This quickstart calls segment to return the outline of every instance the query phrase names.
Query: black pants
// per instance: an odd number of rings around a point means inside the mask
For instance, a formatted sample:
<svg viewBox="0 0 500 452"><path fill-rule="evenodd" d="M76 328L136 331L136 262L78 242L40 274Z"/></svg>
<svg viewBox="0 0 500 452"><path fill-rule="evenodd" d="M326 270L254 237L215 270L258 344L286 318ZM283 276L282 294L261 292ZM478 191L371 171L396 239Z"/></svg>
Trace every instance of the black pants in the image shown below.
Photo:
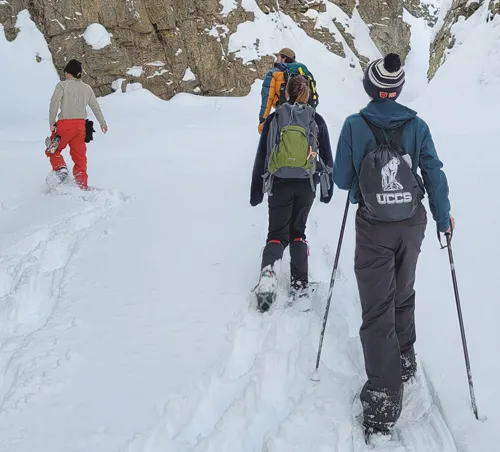
<svg viewBox="0 0 500 452"><path fill-rule="evenodd" d="M271 195L268 200L269 220L267 243L262 256L262 269L273 264L282 257L285 249L290 244L291 268L291 274L292 284L303 287L308 285L308 247L305 232L308 216L315 198L315 193L311 188L309 180L287 180L275 178Z"/></svg>
<svg viewBox="0 0 500 452"><path fill-rule="evenodd" d="M416 268L426 227L427 217L424 205L420 205L413 218L399 222L383 223L367 219L360 208L356 217L356 236L355 269L362 309L362 325L360 331L368 380L360 394L364 409L365 425L383 430L393 427L401 412L402 392L402 357L414 355L413 346L416 339L414 315L415 307L415 294L414 287Z"/></svg>

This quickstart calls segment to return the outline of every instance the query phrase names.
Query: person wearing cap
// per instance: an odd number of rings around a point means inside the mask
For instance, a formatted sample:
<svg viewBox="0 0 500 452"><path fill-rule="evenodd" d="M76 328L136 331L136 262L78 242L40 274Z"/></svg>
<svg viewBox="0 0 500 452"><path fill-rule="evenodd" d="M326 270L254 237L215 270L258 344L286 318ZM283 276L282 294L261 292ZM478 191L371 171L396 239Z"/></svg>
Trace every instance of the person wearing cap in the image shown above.
<svg viewBox="0 0 500 452"><path fill-rule="evenodd" d="M282 48L279 52L274 54L276 56L276 60L272 69L270 69L265 78L262 86L261 93L262 100L259 115L259 123L258 130L261 134L266 119L270 114L272 109L277 107L280 97L280 89L285 80L284 72L287 70L287 64L294 63L296 59L296 54L291 48Z"/></svg>
<svg viewBox="0 0 500 452"><path fill-rule="evenodd" d="M51 141L56 136L60 136L60 142L54 153L47 153L53 170L61 182L68 176L68 169L61 153L69 144L71 157L74 163L73 174L77 184L81 189L88 190L88 183L86 149L85 137L86 133L87 106L89 106L99 122L102 132L107 133L108 127L92 88L81 80L82 72L82 65L79 61L72 59L67 64L64 70L66 80L59 82L56 86L50 102L49 115L49 123L51 134Z"/></svg>
<svg viewBox="0 0 500 452"><path fill-rule="evenodd" d="M360 189L360 177L365 182L368 176L360 171L364 157L378 146L372 127L387 139L405 123L400 142L403 153L409 155L408 163L421 189L427 191L431 211L439 232L449 232L455 223L450 213L447 179L436 151L428 125L412 110L396 102L405 84L405 74L399 55L390 53L384 58L373 61L364 72L363 86L371 100L361 112L350 116L345 120L338 143L333 171L334 183L341 189L350 191L350 202L359 206L356 215L356 231L355 270L362 311L360 337L364 354L367 380L360 394L363 410L363 425L367 444L374 434L388 439L401 413L404 384L413 379L417 370L414 346L416 340L415 327L415 294L414 287L417 263L427 224L426 209L422 203L418 204L413 216L402 221L384 222L375 220L364 207ZM420 168L422 179L416 173Z"/></svg>

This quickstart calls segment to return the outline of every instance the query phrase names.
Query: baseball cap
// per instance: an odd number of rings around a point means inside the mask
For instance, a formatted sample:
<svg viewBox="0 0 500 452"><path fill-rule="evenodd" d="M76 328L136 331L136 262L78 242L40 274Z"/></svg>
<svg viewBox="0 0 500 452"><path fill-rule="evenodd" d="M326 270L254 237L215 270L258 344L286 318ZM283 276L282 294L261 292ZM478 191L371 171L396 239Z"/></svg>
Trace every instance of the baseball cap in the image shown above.
<svg viewBox="0 0 500 452"><path fill-rule="evenodd" d="M296 59L296 55L294 51L292 49L288 48L284 48L279 51L279 52L274 54L275 56L282 55L294 60Z"/></svg>

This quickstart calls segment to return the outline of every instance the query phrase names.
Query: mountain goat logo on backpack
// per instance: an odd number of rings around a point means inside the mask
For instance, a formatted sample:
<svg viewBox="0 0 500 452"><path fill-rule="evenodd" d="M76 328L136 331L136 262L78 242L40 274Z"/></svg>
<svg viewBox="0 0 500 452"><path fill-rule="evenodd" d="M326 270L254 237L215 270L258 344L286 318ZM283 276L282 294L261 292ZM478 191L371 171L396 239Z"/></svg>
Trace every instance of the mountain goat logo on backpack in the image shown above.
<svg viewBox="0 0 500 452"><path fill-rule="evenodd" d="M385 192L392 192L404 190L403 186L396 178L401 160L394 156L381 170L382 190ZM408 192L400 192L398 193L380 193L376 195L378 204L397 204L412 203L412 195Z"/></svg>
<svg viewBox="0 0 500 452"><path fill-rule="evenodd" d="M396 176L398 171L398 166L400 165L400 161L398 157L394 157L381 169L382 181L382 187L383 191L393 191L402 190L403 186L396 180Z"/></svg>

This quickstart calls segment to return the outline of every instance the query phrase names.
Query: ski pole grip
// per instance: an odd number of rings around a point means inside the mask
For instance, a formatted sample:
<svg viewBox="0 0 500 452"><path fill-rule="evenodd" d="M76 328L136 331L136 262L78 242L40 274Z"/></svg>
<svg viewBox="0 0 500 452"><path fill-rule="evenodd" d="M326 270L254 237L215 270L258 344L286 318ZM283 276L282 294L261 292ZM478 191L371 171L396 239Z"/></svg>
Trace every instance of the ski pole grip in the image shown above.
<svg viewBox="0 0 500 452"><path fill-rule="evenodd" d="M437 232L438 240L440 244L440 248L442 249L446 249L451 241L453 237L453 226L450 220L450 232L442 233L446 236L447 240L447 245L443 245L441 237L441 233L438 229Z"/></svg>

